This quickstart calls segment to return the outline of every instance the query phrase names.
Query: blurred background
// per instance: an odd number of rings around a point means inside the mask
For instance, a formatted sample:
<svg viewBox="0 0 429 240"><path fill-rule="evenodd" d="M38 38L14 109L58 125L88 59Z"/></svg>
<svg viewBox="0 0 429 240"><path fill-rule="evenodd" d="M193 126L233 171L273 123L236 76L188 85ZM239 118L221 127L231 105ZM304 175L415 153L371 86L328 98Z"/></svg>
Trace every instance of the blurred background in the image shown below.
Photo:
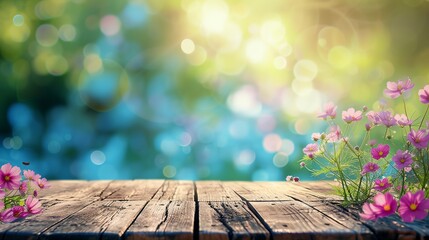
<svg viewBox="0 0 429 240"><path fill-rule="evenodd" d="M382 100L394 107L402 102L386 101L382 93L387 81L395 81L409 76L416 85L410 100L417 103L417 90L429 82L429 0L300 0L247 1L243 0L174 0L170 1L146 0L107 1L101 0L49 0L33 1L11 0L0 2L0 158L2 164L8 162L26 168L21 162L30 162L30 167L50 179L122 179L147 178L245 180L283 180L286 175L299 176L303 179L313 179L307 171L300 169L298 161L302 156L302 149L310 140L311 132L326 130L326 123L315 118L325 102L332 101L339 105L338 113L349 107L375 106ZM410 111L420 111L424 106L413 104Z"/></svg>

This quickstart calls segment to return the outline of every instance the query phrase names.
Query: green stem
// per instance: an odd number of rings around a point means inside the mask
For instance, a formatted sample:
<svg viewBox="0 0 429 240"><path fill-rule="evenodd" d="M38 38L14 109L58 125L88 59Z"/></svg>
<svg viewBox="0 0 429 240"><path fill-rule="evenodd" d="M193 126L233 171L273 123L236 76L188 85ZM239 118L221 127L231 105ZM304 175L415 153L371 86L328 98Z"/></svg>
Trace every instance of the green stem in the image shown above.
<svg viewBox="0 0 429 240"><path fill-rule="evenodd" d="M421 121L418 129L420 130L420 129L427 114L429 109L429 104L428 107L427 107L423 117Z"/></svg>

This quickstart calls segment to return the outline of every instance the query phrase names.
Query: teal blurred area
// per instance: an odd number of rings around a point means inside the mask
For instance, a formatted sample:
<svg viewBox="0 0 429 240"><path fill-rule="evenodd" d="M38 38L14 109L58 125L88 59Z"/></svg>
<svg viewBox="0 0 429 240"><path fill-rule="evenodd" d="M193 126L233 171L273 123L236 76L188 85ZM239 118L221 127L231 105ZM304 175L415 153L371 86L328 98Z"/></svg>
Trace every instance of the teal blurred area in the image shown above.
<svg viewBox="0 0 429 240"><path fill-rule="evenodd" d="M312 131L322 131L328 126L315 118L325 102L332 101L339 105L339 111L351 107L376 106L381 101L397 110L403 103L387 101L383 94L386 82L410 77L419 89L428 84L429 72L429 1L419 0L345 0L278 0L270 1L174 0L170 1L146 0L105 1L101 0L62 0L20 1L0 1L0 161L17 165L30 161L30 167L50 179L123 179L146 178L244 180L283 180L286 175L299 176L303 179L314 179L308 172L300 169L298 161L302 156L302 148L309 142ZM424 106L410 104L409 112L421 112ZM418 103L416 92L409 99Z"/></svg>

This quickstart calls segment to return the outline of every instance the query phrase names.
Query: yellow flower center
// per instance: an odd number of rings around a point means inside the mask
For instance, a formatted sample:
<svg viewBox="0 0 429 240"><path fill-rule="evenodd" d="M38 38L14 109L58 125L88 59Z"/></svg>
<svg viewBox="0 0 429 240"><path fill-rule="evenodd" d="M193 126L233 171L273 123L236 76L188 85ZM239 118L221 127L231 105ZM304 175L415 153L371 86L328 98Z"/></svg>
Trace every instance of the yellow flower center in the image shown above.
<svg viewBox="0 0 429 240"><path fill-rule="evenodd" d="M405 161L405 159L403 158L399 161L402 163L406 162Z"/></svg>
<svg viewBox="0 0 429 240"><path fill-rule="evenodd" d="M380 183L379 186L383 187L385 184L384 183Z"/></svg>
<svg viewBox="0 0 429 240"><path fill-rule="evenodd" d="M6 181L10 181L10 176L5 176L4 179Z"/></svg>
<svg viewBox="0 0 429 240"><path fill-rule="evenodd" d="M372 170L375 168L372 166L370 166L369 169Z"/></svg>
<svg viewBox="0 0 429 240"><path fill-rule="evenodd" d="M379 156L382 156L383 155L383 151L379 151Z"/></svg>
<svg viewBox="0 0 429 240"><path fill-rule="evenodd" d="M383 209L385 210L383 211L390 211L391 210L391 206L387 204L388 205L384 205Z"/></svg>
<svg viewBox="0 0 429 240"><path fill-rule="evenodd" d="M417 209L417 205L413 203L408 207L413 211L415 211Z"/></svg>

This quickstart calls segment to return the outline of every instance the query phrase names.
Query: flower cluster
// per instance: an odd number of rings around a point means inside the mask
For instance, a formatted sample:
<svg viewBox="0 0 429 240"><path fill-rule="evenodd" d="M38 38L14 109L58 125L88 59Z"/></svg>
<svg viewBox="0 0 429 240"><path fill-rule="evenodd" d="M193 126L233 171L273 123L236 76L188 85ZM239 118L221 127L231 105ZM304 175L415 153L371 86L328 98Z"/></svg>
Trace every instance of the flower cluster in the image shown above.
<svg viewBox="0 0 429 240"><path fill-rule="evenodd" d="M27 217L27 216L41 213L42 207L40 202L37 197L38 195L38 191L51 187L46 178L41 178L41 175L37 174L31 170L23 170L24 181L21 175L21 170L18 166L13 166L9 163L2 165L0 171L0 222L11 222L17 219Z"/></svg>
<svg viewBox="0 0 429 240"><path fill-rule="evenodd" d="M427 105L425 113L416 117L417 113L409 114L407 108L406 100L414 86L410 78L393 82L388 82L384 92L386 96L392 99L402 98L403 113L395 113L394 108L389 108L384 104L378 109L369 111L366 106L361 109L349 108L342 112L340 121L336 123L337 111L337 106L330 102L325 105L324 110L318 117L324 119L329 125L329 130L324 133L312 133L312 142L303 149L304 157L300 164L316 175L326 175L335 178L339 183L337 191L344 199L344 204L363 204L361 219L372 220L398 213L404 222L411 222L417 219L423 219L427 216L429 209L429 124L425 122L429 107L429 84L418 91L418 97L421 104Z"/></svg>

